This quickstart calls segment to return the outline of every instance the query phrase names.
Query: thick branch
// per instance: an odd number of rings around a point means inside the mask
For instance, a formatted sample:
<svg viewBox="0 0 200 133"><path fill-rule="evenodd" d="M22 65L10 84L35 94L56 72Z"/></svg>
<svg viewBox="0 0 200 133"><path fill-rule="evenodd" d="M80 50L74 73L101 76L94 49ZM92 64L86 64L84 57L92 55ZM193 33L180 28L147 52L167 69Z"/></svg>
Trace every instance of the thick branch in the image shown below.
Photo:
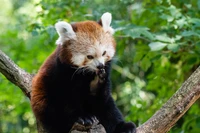
<svg viewBox="0 0 200 133"><path fill-rule="evenodd" d="M163 107L154 114L149 120L139 127L137 129L137 133L163 133L168 131L189 108L200 96L200 66L181 87L163 106ZM24 92L26 96L30 97L32 75L26 72L20 68L16 65L1 51L0 52L0 72L9 80L20 88ZM97 124L93 125L88 132L88 128L89 127L84 127L81 125L75 124L72 129L72 133L85 133L87 132L94 133L98 132L99 133L105 133L104 129L101 125ZM43 129L42 132L44 133Z"/></svg>
<svg viewBox="0 0 200 133"><path fill-rule="evenodd" d="M26 96L30 98L31 86L32 75L26 72L22 69L17 66L13 61L0 50L0 72L10 81L17 86L23 91Z"/></svg>
<svg viewBox="0 0 200 133"><path fill-rule="evenodd" d="M177 92L164 104L162 108L155 113L149 120L139 127L137 129L137 133L164 133L170 130L173 126L185 113L200 96L200 67L198 67L196 71L185 81Z"/></svg>

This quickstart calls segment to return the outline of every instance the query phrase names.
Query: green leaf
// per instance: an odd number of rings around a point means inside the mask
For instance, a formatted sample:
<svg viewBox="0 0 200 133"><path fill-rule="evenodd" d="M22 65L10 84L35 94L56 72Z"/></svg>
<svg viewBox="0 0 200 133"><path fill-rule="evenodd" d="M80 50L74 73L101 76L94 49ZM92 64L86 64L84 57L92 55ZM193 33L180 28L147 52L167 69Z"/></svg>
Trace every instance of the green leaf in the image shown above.
<svg viewBox="0 0 200 133"><path fill-rule="evenodd" d="M147 52L144 52L136 51L136 55L134 57L134 62L138 62L139 61L143 58L146 53Z"/></svg>
<svg viewBox="0 0 200 133"><path fill-rule="evenodd" d="M181 29L184 25L188 25L188 22L187 22L185 17L183 17L181 18L177 20L176 19L176 23Z"/></svg>
<svg viewBox="0 0 200 133"><path fill-rule="evenodd" d="M47 26L47 30L46 28L48 35L49 33L50 39L54 39L53 38L56 34L55 28L53 26L49 26L48 28Z"/></svg>
<svg viewBox="0 0 200 133"><path fill-rule="evenodd" d="M177 8L173 5L172 5L168 8L170 12L173 17L178 18L182 16L181 12L180 14L180 9Z"/></svg>
<svg viewBox="0 0 200 133"><path fill-rule="evenodd" d="M163 19L169 21L167 22L172 22L174 19L174 17L166 14L162 14L160 17Z"/></svg>
<svg viewBox="0 0 200 133"><path fill-rule="evenodd" d="M141 34L148 38L148 39L153 40L154 40L154 35L150 32L146 30L144 30Z"/></svg>
<svg viewBox="0 0 200 133"><path fill-rule="evenodd" d="M32 33L32 36L37 36L39 34L38 31L34 30L30 33Z"/></svg>
<svg viewBox="0 0 200 133"><path fill-rule="evenodd" d="M183 31L181 35L186 37L191 36L196 36L200 37L200 35L197 33L193 31Z"/></svg>
<svg viewBox="0 0 200 133"><path fill-rule="evenodd" d="M200 0L198 0L197 4L199 11L200 9Z"/></svg>
<svg viewBox="0 0 200 133"><path fill-rule="evenodd" d="M150 29L146 27L145 27L130 25L125 28L123 30L126 35L132 37L133 39L138 38L142 36L143 36L151 40L154 40L154 36L151 32L147 31Z"/></svg>
<svg viewBox="0 0 200 133"><path fill-rule="evenodd" d="M189 17L188 21L193 24L195 24L196 27L200 27L200 19L198 18L193 18ZM200 0L199 0L199 1L200 1Z"/></svg>
<svg viewBox="0 0 200 133"><path fill-rule="evenodd" d="M151 65L151 61L150 60L146 55L141 62L140 65L143 70L146 71L150 68Z"/></svg>
<svg viewBox="0 0 200 133"><path fill-rule="evenodd" d="M171 43L173 44L168 44L167 47L168 49L174 52L177 52L179 49L179 45L175 43Z"/></svg>
<svg viewBox="0 0 200 133"><path fill-rule="evenodd" d="M195 44L198 50L200 49L200 42L198 42Z"/></svg>
<svg viewBox="0 0 200 133"><path fill-rule="evenodd" d="M155 38L156 40L164 42L169 42L170 43L174 41L174 39L169 37L165 34L161 35L156 35Z"/></svg>
<svg viewBox="0 0 200 133"><path fill-rule="evenodd" d="M199 116L196 120L197 127L200 128L200 118Z"/></svg>
<svg viewBox="0 0 200 133"><path fill-rule="evenodd" d="M187 64L189 65L196 64L194 63L198 62L198 58L194 56L191 56L188 61Z"/></svg>
<svg viewBox="0 0 200 133"><path fill-rule="evenodd" d="M149 45L149 46L152 51L156 51L161 50L166 46L167 46L167 43L157 42L151 42Z"/></svg>

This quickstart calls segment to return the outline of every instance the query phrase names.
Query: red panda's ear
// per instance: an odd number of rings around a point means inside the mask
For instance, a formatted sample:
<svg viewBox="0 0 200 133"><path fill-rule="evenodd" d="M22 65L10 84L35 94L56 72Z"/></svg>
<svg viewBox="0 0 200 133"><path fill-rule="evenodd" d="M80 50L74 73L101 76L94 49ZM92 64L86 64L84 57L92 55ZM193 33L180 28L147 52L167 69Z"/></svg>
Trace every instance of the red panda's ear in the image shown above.
<svg viewBox="0 0 200 133"><path fill-rule="evenodd" d="M72 24L70 24L66 22L60 21L62 22L57 22L55 25L56 30L59 35L59 37L57 41L56 42L57 45L61 45L66 41L71 39L75 39L76 37L76 35L71 25Z"/></svg>
<svg viewBox="0 0 200 133"><path fill-rule="evenodd" d="M112 17L111 13L107 12L105 13L101 16L101 20L100 23L102 26L105 32L110 32L112 35L114 32L114 31L112 27L110 26L112 18Z"/></svg>

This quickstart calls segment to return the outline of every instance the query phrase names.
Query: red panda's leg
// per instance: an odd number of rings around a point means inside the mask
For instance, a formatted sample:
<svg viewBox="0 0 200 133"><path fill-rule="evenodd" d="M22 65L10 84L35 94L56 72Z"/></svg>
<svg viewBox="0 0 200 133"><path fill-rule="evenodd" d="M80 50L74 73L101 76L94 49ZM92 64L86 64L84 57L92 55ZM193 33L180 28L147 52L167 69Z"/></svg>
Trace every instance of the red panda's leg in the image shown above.
<svg viewBox="0 0 200 133"><path fill-rule="evenodd" d="M121 113L117 107L116 106L114 102L114 101L111 96L110 96L107 102L103 106L99 108L99 112L97 116L97 117L102 125L105 127L107 133L135 133L136 131L136 127L134 123L130 122L126 123L123 118Z"/></svg>
<svg viewBox="0 0 200 133"><path fill-rule="evenodd" d="M38 98L38 96L34 95L31 97L36 100L32 100L32 108L35 115L37 119L44 128L49 133L62 133L68 133L72 127L75 121L77 121L78 117L77 118L77 113L75 112L63 115L64 114L63 112L55 111L56 110L54 106L50 105L49 104L46 100L47 99L42 98Z"/></svg>
<svg viewBox="0 0 200 133"><path fill-rule="evenodd" d="M116 106L113 99L109 93L106 94L105 92L107 91L109 84L105 83L107 82L106 79L107 74L106 74L104 69L101 69L97 75L99 80L98 81L96 85L98 91L98 88L104 90L103 93L102 97L107 97L108 99L105 103L104 102L100 108L99 108L98 112L99 112L97 117L99 118L100 122L105 128L107 132L108 133L128 133L134 133L136 132L136 128L135 124L131 122L127 123L123 120L123 117L121 113L117 107ZM100 88L103 87L104 89Z"/></svg>

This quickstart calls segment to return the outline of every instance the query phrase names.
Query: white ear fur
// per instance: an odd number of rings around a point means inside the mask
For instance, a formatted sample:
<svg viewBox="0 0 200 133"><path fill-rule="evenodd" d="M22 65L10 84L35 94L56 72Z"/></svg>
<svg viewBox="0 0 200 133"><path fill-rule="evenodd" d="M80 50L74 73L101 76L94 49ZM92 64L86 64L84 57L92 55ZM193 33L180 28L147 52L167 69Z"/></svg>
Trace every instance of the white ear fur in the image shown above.
<svg viewBox="0 0 200 133"><path fill-rule="evenodd" d="M110 27L111 22L112 18L112 17L111 13L107 12L105 13L101 16L101 20L103 28L105 32L110 32L112 35L114 33L114 29L113 31L112 27Z"/></svg>
<svg viewBox="0 0 200 133"><path fill-rule="evenodd" d="M59 37L57 41L56 42L57 45L61 45L65 42L64 41L72 39L75 39L76 37L75 31L74 33L72 26L68 23L63 21L59 21L61 22L57 22L55 25L56 30L59 35Z"/></svg>

